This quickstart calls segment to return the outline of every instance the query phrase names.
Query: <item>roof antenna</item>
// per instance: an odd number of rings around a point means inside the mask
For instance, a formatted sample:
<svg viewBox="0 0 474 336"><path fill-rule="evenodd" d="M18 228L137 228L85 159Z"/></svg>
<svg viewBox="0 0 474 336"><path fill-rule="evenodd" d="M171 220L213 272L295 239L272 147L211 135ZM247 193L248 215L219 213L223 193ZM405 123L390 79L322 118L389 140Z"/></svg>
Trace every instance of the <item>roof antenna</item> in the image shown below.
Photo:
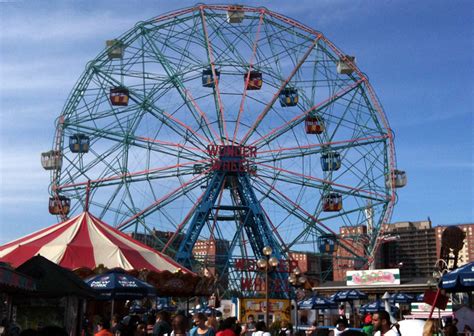
<svg viewBox="0 0 474 336"><path fill-rule="evenodd" d="M89 210L89 202L90 190L90 186L91 182L92 181L88 180L86 190L86 191L85 210L84 208L85 212L88 212Z"/></svg>

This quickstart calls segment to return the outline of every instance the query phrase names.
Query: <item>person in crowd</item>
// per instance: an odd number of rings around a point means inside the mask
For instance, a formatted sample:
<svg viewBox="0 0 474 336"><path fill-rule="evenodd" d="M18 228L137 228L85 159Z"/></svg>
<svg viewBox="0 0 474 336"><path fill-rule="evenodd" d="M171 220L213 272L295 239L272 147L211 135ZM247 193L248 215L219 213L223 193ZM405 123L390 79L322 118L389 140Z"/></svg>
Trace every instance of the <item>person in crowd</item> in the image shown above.
<svg viewBox="0 0 474 336"><path fill-rule="evenodd" d="M359 330L347 329L341 333L341 336L365 336L365 333Z"/></svg>
<svg viewBox="0 0 474 336"><path fill-rule="evenodd" d="M390 316L388 312L384 310L385 311L380 311L375 313L372 317L372 322L373 328L375 333L374 336L400 336L400 333L398 329L398 325L392 324L390 320Z"/></svg>
<svg viewBox="0 0 474 336"><path fill-rule="evenodd" d="M242 323L240 324L241 330L240 336L247 336L247 325L246 323ZM237 336L239 336L238 334Z"/></svg>
<svg viewBox="0 0 474 336"><path fill-rule="evenodd" d="M113 336L113 335L109 330L109 324L107 320L105 319L103 319L97 322L97 332L93 335L96 336Z"/></svg>
<svg viewBox="0 0 474 336"><path fill-rule="evenodd" d="M363 324L362 330L366 336L373 336L373 333L372 316L371 314L367 314L364 319Z"/></svg>
<svg viewBox="0 0 474 336"><path fill-rule="evenodd" d="M241 327L240 323L238 323L237 317L230 317L230 319L232 319L231 325L235 335L240 335L242 331L242 327Z"/></svg>
<svg viewBox="0 0 474 336"><path fill-rule="evenodd" d="M121 335L130 336L134 336L138 325L139 324L141 323L141 319L139 315L135 314L131 314L127 316L122 320L122 321L124 325L124 330Z"/></svg>
<svg viewBox="0 0 474 336"><path fill-rule="evenodd" d="M218 326L218 322L216 317L212 315L208 317L206 323L207 327L208 327L214 330L215 334L217 332Z"/></svg>
<svg viewBox="0 0 474 336"><path fill-rule="evenodd" d="M256 331L255 326L255 322L254 315L250 314L247 318L247 322L245 326L246 326L246 336L251 336L253 332L255 332Z"/></svg>
<svg viewBox="0 0 474 336"><path fill-rule="evenodd" d="M301 315L300 320L300 324L301 326L305 326L309 324L308 321L308 317L305 315Z"/></svg>
<svg viewBox="0 0 474 336"><path fill-rule="evenodd" d="M181 314L177 314L173 319L171 324L172 328L171 336L187 336L190 334L187 332L188 328L188 322L187 317Z"/></svg>
<svg viewBox="0 0 474 336"><path fill-rule="evenodd" d="M221 321L219 325L218 331L216 335L217 336L238 336L235 334L234 327L235 319L229 317Z"/></svg>
<svg viewBox="0 0 474 336"><path fill-rule="evenodd" d="M147 335L151 335L153 334L153 330L156 319L155 315L153 314L148 314L146 318L146 333Z"/></svg>
<svg viewBox="0 0 474 336"><path fill-rule="evenodd" d="M267 327L264 321L258 321L255 326L256 330L252 335L253 336L270 336L272 335L268 332Z"/></svg>
<svg viewBox="0 0 474 336"><path fill-rule="evenodd" d="M341 304L338 309L338 312L339 316L345 316L345 305L343 304Z"/></svg>
<svg viewBox="0 0 474 336"><path fill-rule="evenodd" d="M164 311L160 311L156 316L156 321L153 328L152 333L153 336L162 336L166 334L170 334L172 330L171 326L169 322L169 315L168 313Z"/></svg>
<svg viewBox="0 0 474 336"><path fill-rule="evenodd" d="M315 319L310 327L306 330L305 331L306 336L316 336L316 335L318 328L318 323Z"/></svg>
<svg viewBox="0 0 474 336"><path fill-rule="evenodd" d="M122 323L121 324L121 319L119 315L118 314L114 314L111 320L111 325L110 332L115 336L124 336L122 335L124 328L124 327Z"/></svg>
<svg viewBox="0 0 474 336"><path fill-rule="evenodd" d="M146 336L146 324L144 323L139 323L136 328L134 335L135 336Z"/></svg>
<svg viewBox="0 0 474 336"><path fill-rule="evenodd" d="M62 327L49 325L50 326L45 326L40 329L39 328L38 335L41 336L68 336L68 335L67 331L63 328Z"/></svg>
<svg viewBox="0 0 474 336"><path fill-rule="evenodd" d="M458 335L457 328L456 326L451 323L451 324L446 325L443 329L443 332L444 336L456 336Z"/></svg>
<svg viewBox="0 0 474 336"><path fill-rule="evenodd" d="M430 319L426 320L423 328L423 332L422 336L430 336L434 335L435 329L435 323L434 319Z"/></svg>
<svg viewBox="0 0 474 336"><path fill-rule="evenodd" d="M457 329L458 322L459 322L457 318L454 318L452 321L452 323L456 328Z"/></svg>
<svg viewBox="0 0 474 336"><path fill-rule="evenodd" d="M474 334L471 327L469 326L471 325L465 324L463 331L463 332L465 336L469 336L474 335Z"/></svg>
<svg viewBox="0 0 474 336"><path fill-rule="evenodd" d="M335 323L335 327L332 331L331 335L336 336L340 336L344 331L348 330L348 324L347 319L344 318L340 316L336 321Z"/></svg>
<svg viewBox="0 0 474 336"><path fill-rule="evenodd" d="M207 319L206 315L203 313L195 313L193 317L193 323L195 327L190 331L190 336L215 336L215 332L214 329L210 328L206 325Z"/></svg>
<svg viewBox="0 0 474 336"><path fill-rule="evenodd" d="M279 336L293 336L293 327L291 323L287 320L282 320L280 329Z"/></svg>

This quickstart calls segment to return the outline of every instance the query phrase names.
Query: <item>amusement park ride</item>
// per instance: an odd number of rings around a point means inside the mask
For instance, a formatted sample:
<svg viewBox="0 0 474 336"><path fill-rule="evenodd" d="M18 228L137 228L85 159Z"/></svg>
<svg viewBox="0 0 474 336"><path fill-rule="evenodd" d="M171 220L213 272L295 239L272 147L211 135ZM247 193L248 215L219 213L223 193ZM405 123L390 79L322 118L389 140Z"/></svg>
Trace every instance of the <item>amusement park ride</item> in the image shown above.
<svg viewBox="0 0 474 336"><path fill-rule="evenodd" d="M278 282L284 293L291 267L288 261L290 251L310 252L331 257L331 245L355 253L352 245L363 242L366 254L352 256L367 265L373 261L383 223L388 222L396 199L395 188L406 185L405 173L396 169L393 135L381 105L366 76L355 66L355 58L344 54L320 32L266 8L230 5L197 5L140 22L117 39L107 41L106 49L90 62L71 93L58 119L52 150L42 154L42 166L51 172L49 212L64 219L84 208L88 182L91 187L89 210L98 217L124 231L145 234L154 239L154 245L187 267L195 269L215 269L230 291L240 291L242 279L257 278L258 272L245 264L263 257L261 250L268 245L279 262L281 271L271 273L275 293ZM367 234L345 240L336 233L341 226L364 226L371 223ZM199 256L192 252L198 242L220 242L224 247L218 252L203 251ZM173 233L165 240L157 231Z"/></svg>

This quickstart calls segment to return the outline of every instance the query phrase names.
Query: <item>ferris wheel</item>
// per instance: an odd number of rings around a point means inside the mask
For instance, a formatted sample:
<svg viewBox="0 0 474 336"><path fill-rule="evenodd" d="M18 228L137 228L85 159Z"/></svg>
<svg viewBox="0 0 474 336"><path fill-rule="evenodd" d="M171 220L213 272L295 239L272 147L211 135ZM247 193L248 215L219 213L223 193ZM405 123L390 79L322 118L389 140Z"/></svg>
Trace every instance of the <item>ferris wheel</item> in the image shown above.
<svg viewBox="0 0 474 336"><path fill-rule="evenodd" d="M378 243L382 224L389 220L395 197L395 188L406 184L404 172L396 170L392 134L382 108L367 78L355 65L355 58L344 54L321 33L287 17L264 8L234 5L197 5L138 23L122 36L108 41L105 49L89 63L72 91L56 123L56 134L52 150L42 154L43 167L52 171L50 213L64 217L84 210L87 196L90 211L112 225L151 240L153 246L169 254L186 266L195 268L193 260L208 265L237 288L236 279L250 270L241 263L263 256L262 248L269 246L278 260L288 259L291 251L331 254L334 244L362 263L370 262ZM339 236L340 227L367 228L349 239ZM355 252L354 243L363 246L364 253Z"/></svg>

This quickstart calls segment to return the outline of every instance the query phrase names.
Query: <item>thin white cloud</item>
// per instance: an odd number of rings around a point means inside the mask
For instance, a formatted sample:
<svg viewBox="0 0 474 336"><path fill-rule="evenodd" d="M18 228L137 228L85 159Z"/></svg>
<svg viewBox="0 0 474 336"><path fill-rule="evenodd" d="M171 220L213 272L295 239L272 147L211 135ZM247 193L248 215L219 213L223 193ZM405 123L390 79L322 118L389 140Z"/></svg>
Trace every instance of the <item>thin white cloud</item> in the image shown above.
<svg viewBox="0 0 474 336"><path fill-rule="evenodd" d="M2 145L1 152L0 173L1 177L0 192L0 206L2 207L7 204L13 203L14 201L25 200L37 202L43 201L47 194L47 190L50 178L49 173L43 170L40 163L40 155L41 151L36 146L31 149L12 147L6 148Z"/></svg>
<svg viewBox="0 0 474 336"><path fill-rule="evenodd" d="M111 11L102 12L74 13L74 15L65 15L61 10L47 15L29 16L26 24L18 24L20 15L6 16L1 17L4 21L0 33L0 37L5 44L13 43L18 45L19 41L25 44L38 42L47 43L51 46L50 42L59 41L76 41L90 39L91 36L107 36L105 35L117 36L124 32L123 29L117 29L117 27L133 27L136 18L131 18L125 15L118 15Z"/></svg>

